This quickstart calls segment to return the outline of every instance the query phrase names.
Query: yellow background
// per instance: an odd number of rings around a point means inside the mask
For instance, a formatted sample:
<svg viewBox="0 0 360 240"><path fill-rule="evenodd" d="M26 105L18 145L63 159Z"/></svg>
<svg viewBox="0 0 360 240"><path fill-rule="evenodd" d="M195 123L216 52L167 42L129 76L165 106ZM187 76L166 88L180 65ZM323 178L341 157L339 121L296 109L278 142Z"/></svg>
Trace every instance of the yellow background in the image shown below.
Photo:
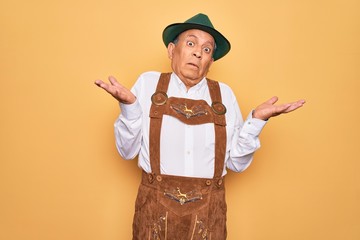
<svg viewBox="0 0 360 240"><path fill-rule="evenodd" d="M113 133L113 123L120 112L117 103L92 83L97 79L106 79L108 75L113 75L130 88L139 74L148 70L169 71L169 62L161 38L162 29L170 23L182 22L200 11L208 14L214 25L233 43L231 52L212 66L209 77L229 84L236 94L244 116L254 107L274 95L279 96L281 103L303 98L308 101L303 108L291 114L271 119L261 134L262 147L255 155L255 160L248 170L241 174L229 173L227 180L228 218L228 240L360 240L360 148L359 144L360 36L360 2L355 0L260 0L256 1L234 0L229 1L197 0L170 1L72 0L0 0L0 9L0 240L100 240L131 239L131 225L140 173L136 161L123 161L116 152Z"/></svg>

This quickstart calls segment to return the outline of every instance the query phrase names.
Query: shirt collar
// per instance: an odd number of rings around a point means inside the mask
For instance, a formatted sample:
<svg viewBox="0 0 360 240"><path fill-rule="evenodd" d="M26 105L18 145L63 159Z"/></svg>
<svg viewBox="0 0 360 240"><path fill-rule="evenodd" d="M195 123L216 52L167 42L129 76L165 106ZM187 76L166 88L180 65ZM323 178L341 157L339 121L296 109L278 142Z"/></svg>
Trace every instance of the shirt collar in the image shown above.
<svg viewBox="0 0 360 240"><path fill-rule="evenodd" d="M199 91L202 87L206 85L206 78L204 77L200 82L189 89L188 91ZM186 87L185 85L177 75L173 72L172 74L172 78L176 81L179 87L185 89L186 91Z"/></svg>

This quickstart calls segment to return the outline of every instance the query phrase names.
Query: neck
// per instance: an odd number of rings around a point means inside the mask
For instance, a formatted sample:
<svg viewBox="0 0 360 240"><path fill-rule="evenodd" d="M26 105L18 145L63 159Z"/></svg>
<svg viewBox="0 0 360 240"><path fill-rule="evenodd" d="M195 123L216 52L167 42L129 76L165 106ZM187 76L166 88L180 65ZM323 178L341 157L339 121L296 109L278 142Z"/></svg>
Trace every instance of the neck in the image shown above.
<svg viewBox="0 0 360 240"><path fill-rule="evenodd" d="M188 90L193 87L199 83L200 83L203 78L198 79L194 79L183 77L185 76L180 76L174 72L175 74L179 79L185 86L187 90Z"/></svg>

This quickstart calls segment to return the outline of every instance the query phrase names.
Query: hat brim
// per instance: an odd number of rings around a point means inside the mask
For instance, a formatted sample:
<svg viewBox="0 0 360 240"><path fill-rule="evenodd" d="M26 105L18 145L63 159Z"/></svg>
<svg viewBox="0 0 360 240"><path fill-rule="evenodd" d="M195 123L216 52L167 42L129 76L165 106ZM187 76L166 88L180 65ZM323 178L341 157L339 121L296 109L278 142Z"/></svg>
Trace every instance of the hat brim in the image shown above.
<svg viewBox="0 0 360 240"><path fill-rule="evenodd" d="M198 29L206 32L210 34L214 39L216 43L216 48L213 57L214 61L218 60L224 56L229 52L231 47L230 43L221 33L214 29L203 25L191 23L177 23L169 25L165 28L162 35L165 46L168 46L169 43L175 40L176 37L183 32L187 30L194 29Z"/></svg>

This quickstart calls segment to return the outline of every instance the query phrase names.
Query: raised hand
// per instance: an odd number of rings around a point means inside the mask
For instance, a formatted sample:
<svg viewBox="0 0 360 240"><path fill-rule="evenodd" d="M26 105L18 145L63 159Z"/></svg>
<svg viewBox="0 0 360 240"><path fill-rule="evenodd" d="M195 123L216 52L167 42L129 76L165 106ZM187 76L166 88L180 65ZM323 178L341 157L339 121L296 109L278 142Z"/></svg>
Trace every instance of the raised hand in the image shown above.
<svg viewBox="0 0 360 240"><path fill-rule="evenodd" d="M112 76L108 77L110 84L106 83L101 80L96 80L95 83L97 86L103 89L110 94L116 99L120 102L126 104L131 104L135 102L136 98L135 96L130 90L126 88L122 85Z"/></svg>
<svg viewBox="0 0 360 240"><path fill-rule="evenodd" d="M278 101L278 97L274 96L268 100L257 107L255 109L253 112L253 117L256 118L260 119L265 120L269 119L271 117L278 116L278 115L291 112L301 107L305 104L305 100L299 100L295 102L278 105L273 105Z"/></svg>

